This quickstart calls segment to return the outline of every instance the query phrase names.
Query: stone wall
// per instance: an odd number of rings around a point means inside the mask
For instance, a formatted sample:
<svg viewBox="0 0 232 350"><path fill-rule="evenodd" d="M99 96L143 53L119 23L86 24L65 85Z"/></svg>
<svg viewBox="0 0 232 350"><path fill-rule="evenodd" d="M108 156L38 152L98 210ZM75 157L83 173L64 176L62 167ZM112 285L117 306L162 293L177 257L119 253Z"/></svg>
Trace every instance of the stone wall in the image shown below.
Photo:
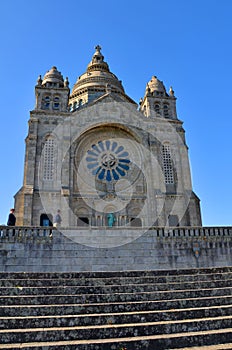
<svg viewBox="0 0 232 350"><path fill-rule="evenodd" d="M54 228L42 227L17 227L13 229L5 226L0 226L0 271L19 272L63 272L96 271L153 270L232 266L232 227L203 227L153 228L147 230L136 228L104 228L100 230L96 228L86 228L78 229L63 228L59 231Z"/></svg>

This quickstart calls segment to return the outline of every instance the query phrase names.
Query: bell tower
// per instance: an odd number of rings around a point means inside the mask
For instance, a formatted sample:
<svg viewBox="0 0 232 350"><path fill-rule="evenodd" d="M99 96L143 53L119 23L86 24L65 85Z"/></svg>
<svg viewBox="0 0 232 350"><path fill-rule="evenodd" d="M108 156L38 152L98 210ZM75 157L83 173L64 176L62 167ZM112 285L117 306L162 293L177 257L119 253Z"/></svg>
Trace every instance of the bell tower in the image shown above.
<svg viewBox="0 0 232 350"><path fill-rule="evenodd" d="M144 98L140 100L140 109L143 114L148 117L153 117L151 118L158 117L172 119L177 119L176 106L176 98L173 90L171 86L168 94L163 83L163 82L159 80L156 76L152 76L151 80L147 84Z"/></svg>
<svg viewBox="0 0 232 350"><path fill-rule="evenodd" d="M35 89L36 101L35 106L35 110L42 110L51 111L52 113L61 111L62 112L66 112L67 110L69 95L69 85L68 78L64 79L60 72L59 73L57 69L54 65L45 75L43 79L39 76Z"/></svg>
<svg viewBox="0 0 232 350"><path fill-rule="evenodd" d="M45 145L45 159L43 163L43 183L47 186L51 186L52 191L56 191L56 181L57 175L54 166L54 146L55 140L51 135L57 124L61 122L63 117L67 116L69 93L69 83L67 77L64 81L63 77L54 65L43 77L39 76L35 90L35 108L30 113L28 133L25 141L26 145L24 169L24 174L23 187L15 194L15 206L17 214L17 225L34 225L39 223L39 216L35 221L35 216L34 212L40 200L39 189L39 179L38 170L42 164L41 161L42 150ZM40 216L45 214L39 212Z"/></svg>

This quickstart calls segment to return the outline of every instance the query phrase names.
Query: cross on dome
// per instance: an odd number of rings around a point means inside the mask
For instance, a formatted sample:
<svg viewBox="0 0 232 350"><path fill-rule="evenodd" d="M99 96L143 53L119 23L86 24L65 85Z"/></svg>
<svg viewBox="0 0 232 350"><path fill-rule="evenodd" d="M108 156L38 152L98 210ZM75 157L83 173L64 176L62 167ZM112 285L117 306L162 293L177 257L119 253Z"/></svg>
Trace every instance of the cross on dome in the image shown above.
<svg viewBox="0 0 232 350"><path fill-rule="evenodd" d="M95 48L96 51L100 52L101 50L102 49L100 45L97 45Z"/></svg>
<svg viewBox="0 0 232 350"><path fill-rule="evenodd" d="M101 52L101 48L100 45L97 45L95 48L96 51L95 52L92 58L92 63L103 63L104 61L104 57Z"/></svg>

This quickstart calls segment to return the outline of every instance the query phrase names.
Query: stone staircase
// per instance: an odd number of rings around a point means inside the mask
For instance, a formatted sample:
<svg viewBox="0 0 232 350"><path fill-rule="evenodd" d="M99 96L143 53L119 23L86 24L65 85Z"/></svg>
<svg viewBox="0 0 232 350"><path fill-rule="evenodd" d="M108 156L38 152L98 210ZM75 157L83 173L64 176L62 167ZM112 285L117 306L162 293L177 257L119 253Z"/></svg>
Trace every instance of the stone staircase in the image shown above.
<svg viewBox="0 0 232 350"><path fill-rule="evenodd" d="M152 350L173 349L192 350L196 349L207 350L219 350L232 349L232 266L223 268L175 270L108 272L42 273L0 273L0 349L38 349L119 350L128 350L147 349Z"/></svg>

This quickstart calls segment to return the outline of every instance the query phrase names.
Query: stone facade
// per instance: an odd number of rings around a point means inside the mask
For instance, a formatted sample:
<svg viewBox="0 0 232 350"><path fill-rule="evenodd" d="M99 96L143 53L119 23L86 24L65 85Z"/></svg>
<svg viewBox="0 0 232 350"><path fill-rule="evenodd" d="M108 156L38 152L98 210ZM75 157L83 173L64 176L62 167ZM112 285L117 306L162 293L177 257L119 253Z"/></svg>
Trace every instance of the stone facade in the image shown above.
<svg viewBox="0 0 232 350"><path fill-rule="evenodd" d="M178 119L176 109L176 98L171 87L168 94L163 83L154 76L147 85L144 98L140 102L139 107L125 92L121 82L110 70L101 53L101 49L98 45L86 72L79 77L70 95L68 78L64 79L55 66L43 78L39 77L35 89L36 101L35 108L30 114L28 135L26 139L26 148L23 186L15 196L15 205L18 225L50 226L57 209L62 210L62 225L68 227L81 227L86 226L95 227L116 226L123 227L180 226L201 226L201 217L199 200L192 190L188 153L182 121Z"/></svg>

